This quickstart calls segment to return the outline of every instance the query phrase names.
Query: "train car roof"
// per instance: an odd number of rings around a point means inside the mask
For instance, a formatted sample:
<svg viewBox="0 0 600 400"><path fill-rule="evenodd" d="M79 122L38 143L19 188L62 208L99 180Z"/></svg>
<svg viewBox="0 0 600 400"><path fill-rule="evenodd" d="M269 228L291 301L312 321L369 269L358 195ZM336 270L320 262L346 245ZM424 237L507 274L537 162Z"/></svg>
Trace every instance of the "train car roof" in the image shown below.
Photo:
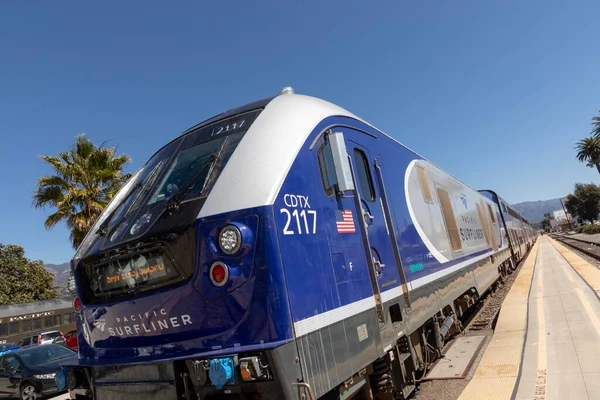
<svg viewBox="0 0 600 400"><path fill-rule="evenodd" d="M7 318L15 316L53 311L63 309L72 308L72 299L64 297L61 298L24 303L5 305L0 305L0 319Z"/></svg>
<svg viewBox="0 0 600 400"><path fill-rule="evenodd" d="M503 198L499 195L494 190L488 189L479 190L480 192L482 191L486 191L491 193L497 197L499 201L500 201L506 205L507 209L508 209L518 216L522 221L528 223L526 224L532 225L532 223L528 220L520 213L513 207Z"/></svg>

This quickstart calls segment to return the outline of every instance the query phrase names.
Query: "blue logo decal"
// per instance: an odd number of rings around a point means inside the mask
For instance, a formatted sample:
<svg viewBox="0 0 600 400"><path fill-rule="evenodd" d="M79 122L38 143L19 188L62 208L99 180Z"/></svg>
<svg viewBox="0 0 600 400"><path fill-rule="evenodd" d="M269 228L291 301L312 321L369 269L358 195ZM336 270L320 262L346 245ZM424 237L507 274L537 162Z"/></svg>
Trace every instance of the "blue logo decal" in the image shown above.
<svg viewBox="0 0 600 400"><path fill-rule="evenodd" d="M461 200L465 208L469 208L467 206L467 198L465 194L461 193Z"/></svg>

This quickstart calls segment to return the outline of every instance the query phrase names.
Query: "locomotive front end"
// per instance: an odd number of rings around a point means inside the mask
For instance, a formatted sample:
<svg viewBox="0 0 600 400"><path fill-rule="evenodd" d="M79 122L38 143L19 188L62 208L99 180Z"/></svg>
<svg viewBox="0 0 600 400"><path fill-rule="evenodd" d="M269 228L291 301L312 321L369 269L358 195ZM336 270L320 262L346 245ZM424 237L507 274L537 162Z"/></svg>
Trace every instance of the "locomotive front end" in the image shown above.
<svg viewBox="0 0 600 400"><path fill-rule="evenodd" d="M254 104L215 117L189 130L157 152L130 180L115 197L83 242L71 264L76 284L75 306L78 326L79 356L77 365L65 365L56 375L57 387L70 389L71 399L171 398L209 398L214 394L268 399L285 397L274 366L285 352L293 352L293 335L283 276L276 250L278 237L269 227L275 224L270 206L257 206L203 217L201 211L215 185L229 185L229 196L240 196L234 182L220 183L219 178L266 104Z"/></svg>

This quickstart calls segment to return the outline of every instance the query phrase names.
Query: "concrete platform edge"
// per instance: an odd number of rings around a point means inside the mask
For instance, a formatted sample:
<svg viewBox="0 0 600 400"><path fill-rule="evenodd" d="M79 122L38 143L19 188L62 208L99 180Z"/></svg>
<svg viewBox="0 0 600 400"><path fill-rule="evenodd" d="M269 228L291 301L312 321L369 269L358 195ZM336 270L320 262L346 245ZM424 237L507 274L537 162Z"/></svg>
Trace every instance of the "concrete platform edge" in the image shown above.
<svg viewBox="0 0 600 400"><path fill-rule="evenodd" d="M549 237L550 242L559 252L562 256L573 269L596 295L599 301L600 299L600 270L575 253L569 248L558 241Z"/></svg>
<svg viewBox="0 0 600 400"><path fill-rule="evenodd" d="M507 400L515 398L519 380L519 373L522 367L522 361L526 341L529 299L538 250L539 240L538 239L523 262L524 263L505 300L500 312L494 333L472 378L461 394L458 400L478 400L482 399L499 400ZM499 352L512 355L509 360L499 364L497 356ZM521 317L515 326L514 316L515 312ZM515 340L507 342L506 337L511 337ZM505 308L504 304L511 304Z"/></svg>

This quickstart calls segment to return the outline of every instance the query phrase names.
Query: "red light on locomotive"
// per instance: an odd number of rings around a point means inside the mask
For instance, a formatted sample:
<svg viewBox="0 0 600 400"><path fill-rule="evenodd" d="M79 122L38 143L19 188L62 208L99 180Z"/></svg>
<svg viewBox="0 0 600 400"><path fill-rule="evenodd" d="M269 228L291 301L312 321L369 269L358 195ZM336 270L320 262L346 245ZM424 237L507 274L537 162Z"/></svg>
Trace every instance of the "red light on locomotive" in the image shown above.
<svg viewBox="0 0 600 400"><path fill-rule="evenodd" d="M225 263L218 261L211 265L209 272L209 277L212 284L218 287L224 286L227 282L229 278L229 269Z"/></svg>
<svg viewBox="0 0 600 400"><path fill-rule="evenodd" d="M77 297L74 299L73 306L74 310L78 313L80 312L82 308L82 304L80 299L81 298Z"/></svg>

